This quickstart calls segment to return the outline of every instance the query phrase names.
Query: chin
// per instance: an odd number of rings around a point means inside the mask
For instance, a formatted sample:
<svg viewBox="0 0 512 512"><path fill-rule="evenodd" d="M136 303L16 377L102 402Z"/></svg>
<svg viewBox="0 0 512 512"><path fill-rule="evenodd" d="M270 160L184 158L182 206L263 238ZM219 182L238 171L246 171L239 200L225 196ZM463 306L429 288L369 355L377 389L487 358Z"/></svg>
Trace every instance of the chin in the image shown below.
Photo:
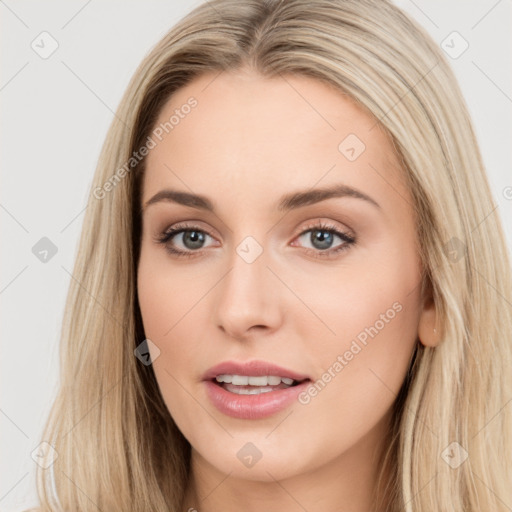
<svg viewBox="0 0 512 512"><path fill-rule="evenodd" d="M267 429L264 434L254 435L248 432L241 436L237 436L224 443L218 443L214 451L211 446L197 446L201 451L195 449L197 454L220 472L233 478L264 482L272 482L276 480L284 480L305 472L315 466L315 462L309 458L307 453L297 447L304 446L305 442L297 439L291 440L289 446L283 446L277 439L272 440L272 433L269 438ZM322 461L317 461L316 465L320 466Z"/></svg>

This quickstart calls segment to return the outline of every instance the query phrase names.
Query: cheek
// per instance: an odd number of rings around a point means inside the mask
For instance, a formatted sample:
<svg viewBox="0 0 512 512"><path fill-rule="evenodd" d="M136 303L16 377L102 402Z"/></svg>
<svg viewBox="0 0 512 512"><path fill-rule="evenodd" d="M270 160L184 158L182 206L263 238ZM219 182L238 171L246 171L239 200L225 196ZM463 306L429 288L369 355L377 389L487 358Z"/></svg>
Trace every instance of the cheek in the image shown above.
<svg viewBox="0 0 512 512"><path fill-rule="evenodd" d="M171 339L174 333L181 323L186 322L188 313L199 303L213 281L212 276L198 272L183 272L178 268L169 264L168 257L164 250L157 251L143 246L138 269L137 282L137 292L146 336L156 342Z"/></svg>
<svg viewBox="0 0 512 512"><path fill-rule="evenodd" d="M207 333L198 332L205 324L199 321L199 317L204 318L207 301L205 296L215 283L214 276L199 272L180 272L175 265L171 268L166 255L143 247L137 274L137 290L145 336L159 348L159 354L152 364L156 379L167 407L179 427L184 427L202 412L194 410L195 401L190 398L188 391L196 392L189 383L198 376L198 363L204 356L204 344L200 341L208 339Z"/></svg>
<svg viewBox="0 0 512 512"><path fill-rule="evenodd" d="M340 273L340 277L332 280L329 288L322 286L322 290L331 289L330 293L323 296L311 309L322 312L322 318L335 333L319 339L315 344L313 356L316 360L316 382L300 400L310 414L321 417L334 428L341 428L346 432L365 432L381 418L392 405L403 383L415 347L420 310L420 275L413 251L404 255L389 253L389 259L381 258L371 264L365 259L364 268L355 265L350 267L350 272Z"/></svg>

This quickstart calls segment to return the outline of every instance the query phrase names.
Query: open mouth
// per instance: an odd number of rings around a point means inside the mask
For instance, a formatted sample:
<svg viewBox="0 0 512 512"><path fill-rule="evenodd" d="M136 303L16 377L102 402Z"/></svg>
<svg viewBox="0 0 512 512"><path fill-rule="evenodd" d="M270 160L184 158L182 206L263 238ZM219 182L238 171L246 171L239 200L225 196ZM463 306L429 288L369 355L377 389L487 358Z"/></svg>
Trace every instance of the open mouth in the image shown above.
<svg viewBox="0 0 512 512"><path fill-rule="evenodd" d="M277 376L249 376L222 374L217 376L211 381L225 390L232 393L242 395L258 395L284 389L296 386L310 379L296 380L290 378Z"/></svg>
<svg viewBox="0 0 512 512"><path fill-rule="evenodd" d="M207 396L211 402L221 413L238 419L251 420L262 419L273 415L289 407L296 401L299 394L304 391L311 382L311 378L306 375L269 363L256 361L243 364L231 362L221 363L204 374Z"/></svg>

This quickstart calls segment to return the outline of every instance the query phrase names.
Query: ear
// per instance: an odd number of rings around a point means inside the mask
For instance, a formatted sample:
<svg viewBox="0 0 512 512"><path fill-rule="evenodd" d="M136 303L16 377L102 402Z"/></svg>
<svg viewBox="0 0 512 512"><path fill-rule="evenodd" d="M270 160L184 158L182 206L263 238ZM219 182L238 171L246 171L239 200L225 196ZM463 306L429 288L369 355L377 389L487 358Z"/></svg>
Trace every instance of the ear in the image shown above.
<svg viewBox="0 0 512 512"><path fill-rule="evenodd" d="M418 336L421 343L427 347L434 347L438 345L440 341L440 331L439 327L436 327L436 322L437 316L435 303L432 297L430 296L424 299L423 308L421 312L418 327Z"/></svg>

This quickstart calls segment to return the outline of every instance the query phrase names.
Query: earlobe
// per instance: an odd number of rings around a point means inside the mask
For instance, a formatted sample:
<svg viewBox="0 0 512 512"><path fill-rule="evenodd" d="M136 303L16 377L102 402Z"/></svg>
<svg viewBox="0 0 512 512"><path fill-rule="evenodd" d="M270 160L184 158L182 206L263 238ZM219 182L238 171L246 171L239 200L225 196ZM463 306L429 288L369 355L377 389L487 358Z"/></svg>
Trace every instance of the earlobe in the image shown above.
<svg viewBox="0 0 512 512"><path fill-rule="evenodd" d="M421 313L418 328L418 338L423 345L427 347L434 347L438 345L440 341L440 329L436 325L436 321L437 317L435 303L432 298L426 300L426 302Z"/></svg>

